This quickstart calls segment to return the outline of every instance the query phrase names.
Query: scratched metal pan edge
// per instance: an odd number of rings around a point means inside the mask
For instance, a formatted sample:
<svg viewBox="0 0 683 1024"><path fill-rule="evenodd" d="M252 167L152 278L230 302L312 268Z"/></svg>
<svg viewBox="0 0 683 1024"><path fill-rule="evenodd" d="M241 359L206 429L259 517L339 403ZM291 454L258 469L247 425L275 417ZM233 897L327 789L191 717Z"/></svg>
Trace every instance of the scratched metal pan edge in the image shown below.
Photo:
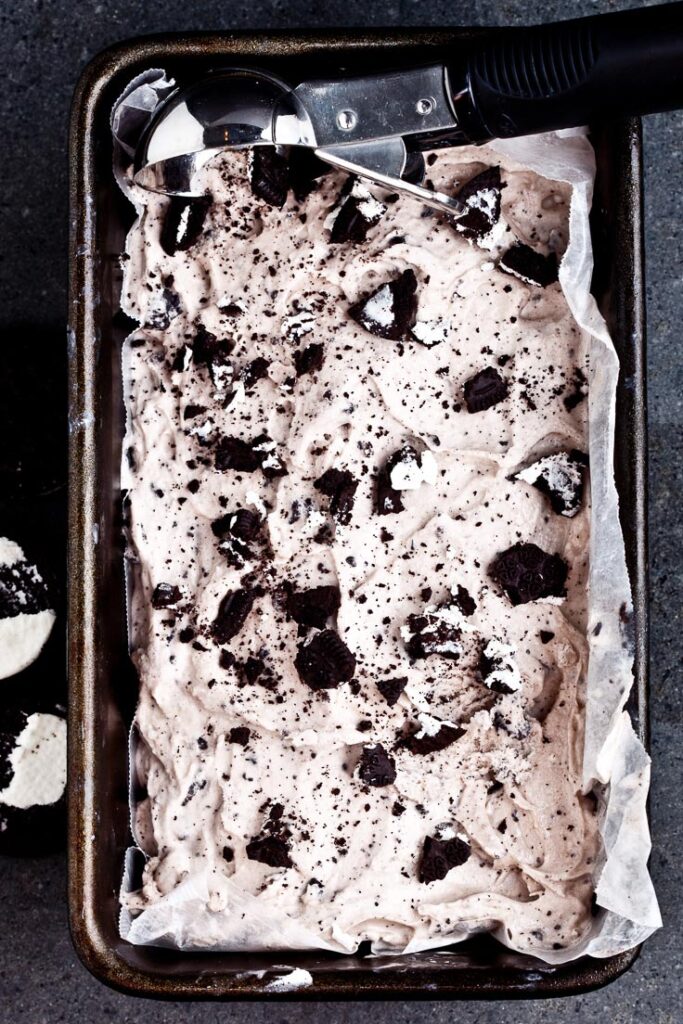
<svg viewBox="0 0 683 1024"><path fill-rule="evenodd" d="M160 66L185 77L217 60L261 63L283 72L313 73L333 63L353 69L370 49L376 67L403 58L426 62L491 30L447 29L166 35L136 39L102 52L85 68L74 96L70 127L69 412L70 416L68 668L69 672L69 921L74 945L85 966L102 981L129 994L174 999L373 999L544 998L590 991L613 980L634 964L640 948L603 960L586 957L558 968L503 948L488 936L471 940L444 954L414 954L377 970L378 961L315 952L291 954L188 954L129 945L118 937L117 896L124 850L129 844L126 767L126 728L135 707L137 684L126 647L118 466L123 424L119 354L121 343L130 328L117 314L118 258L133 212L112 181L109 121L110 106L133 75L146 67ZM648 740L647 677L648 660L645 347L642 248L642 182L640 122L632 119L593 127L598 166L592 225L596 259L593 289L608 323L621 360L615 466L634 600L635 683L629 706L642 739ZM265 983L282 973L273 968L284 963L310 971L314 984L302 990L277 995L264 992Z"/></svg>

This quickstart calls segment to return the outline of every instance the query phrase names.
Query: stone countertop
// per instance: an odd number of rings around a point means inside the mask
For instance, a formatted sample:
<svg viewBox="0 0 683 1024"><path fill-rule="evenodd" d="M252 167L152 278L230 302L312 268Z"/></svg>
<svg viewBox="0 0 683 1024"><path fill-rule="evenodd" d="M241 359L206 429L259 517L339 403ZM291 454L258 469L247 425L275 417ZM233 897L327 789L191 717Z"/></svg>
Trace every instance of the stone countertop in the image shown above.
<svg viewBox="0 0 683 1024"><path fill-rule="evenodd" d="M683 990L680 985L680 952L683 894L677 865L683 817L681 723L683 698L676 682L683 653L681 552L683 548L683 362L679 355L683 292L682 267L683 114L650 117L645 125L645 223L647 263L652 653L651 680L653 779L651 807L654 842L652 868L666 927L651 939L633 970L603 991L555 1002L517 1003L340 1004L232 1005L152 1003L111 992L90 976L77 959L66 928L65 857L0 860L0 896L4 919L0 935L0 1024L43 1021L212 1022L229 1016L236 1024L275 1020L292 1024L314 1013L328 1023L349 1019L371 1022L448 1021L456 1013L460 1024L604 1021L613 1024L675 1024L683 1019ZM67 216L66 124L70 99L80 68L103 47L133 35L170 30L390 25L519 24L637 6L629 0L575 0L570 11L563 0L377 0L371 6L362 0L239 0L194 4L179 0L147 5L128 0L14 0L0 8L0 47L4 77L0 97L4 174L0 219L3 255L0 261L0 316L3 362L24 369L27 390L36 371L59 423L65 419L63 342L66 313ZM50 523L44 537L56 575L63 571L63 490L50 498ZM62 701L65 687L61 642L56 645L45 682ZM0 497L0 534L10 529L15 516ZM59 456L44 422L45 445Z"/></svg>

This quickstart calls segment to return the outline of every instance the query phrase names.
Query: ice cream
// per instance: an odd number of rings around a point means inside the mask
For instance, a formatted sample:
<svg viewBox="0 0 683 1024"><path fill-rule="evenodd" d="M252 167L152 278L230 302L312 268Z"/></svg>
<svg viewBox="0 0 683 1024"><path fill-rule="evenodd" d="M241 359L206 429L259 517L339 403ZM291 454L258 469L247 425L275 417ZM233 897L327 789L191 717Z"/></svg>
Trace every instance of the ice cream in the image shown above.
<svg viewBox="0 0 683 1024"><path fill-rule="evenodd" d="M144 208L127 241L122 305L142 325L126 342L124 361L128 417L123 470L132 578L131 639L141 685L135 770L146 790L135 811L136 838L148 857L140 889L123 896L133 912L154 905L194 878L206 887L214 945L279 946L282 919L295 921L315 944L350 952L366 939L383 949L447 940L472 928L500 928L513 946L531 951L573 947L589 930L598 835L593 799L581 793L589 495L585 477L587 350L555 278L567 240L569 190L478 148L431 154L428 174L436 189L460 193L467 210L458 223L305 161L265 150L220 155L205 169L207 197L191 201L135 193ZM244 893L253 899L254 926L237 908Z"/></svg>

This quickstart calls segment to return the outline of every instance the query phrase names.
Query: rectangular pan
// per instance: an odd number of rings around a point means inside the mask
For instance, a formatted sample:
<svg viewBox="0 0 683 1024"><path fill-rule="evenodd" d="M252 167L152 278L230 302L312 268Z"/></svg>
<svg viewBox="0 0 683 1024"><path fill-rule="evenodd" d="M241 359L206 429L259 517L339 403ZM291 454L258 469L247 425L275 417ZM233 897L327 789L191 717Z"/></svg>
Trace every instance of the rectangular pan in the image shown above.
<svg viewBox="0 0 683 1024"><path fill-rule="evenodd" d="M137 683L127 652L123 581L119 468L124 413L121 396L120 347L132 324L118 313L118 257L134 214L113 181L109 117L112 104L132 77L148 67L162 67L180 79L219 64L264 64L289 79L342 69L379 68L406 60L420 64L450 57L489 30L395 30L276 34L237 33L152 37L121 44L99 55L84 71L74 98L70 131L70 444L68 657L69 661L69 911L73 941L85 965L104 982L133 994L171 998L260 999L276 965L305 968L314 979L311 986L279 997L292 999L481 998L545 997L580 993L608 983L634 964L638 949L602 961L586 957L557 968L505 949L485 935L461 944L451 951L377 960L319 953L233 954L191 954L129 945L118 937L118 895L125 848L129 845L126 763L126 733L136 705ZM592 126L598 164L593 223L596 263L593 288L621 358L615 467L634 598L635 685L629 706L641 736L647 742L646 445L641 194L641 138L638 120Z"/></svg>

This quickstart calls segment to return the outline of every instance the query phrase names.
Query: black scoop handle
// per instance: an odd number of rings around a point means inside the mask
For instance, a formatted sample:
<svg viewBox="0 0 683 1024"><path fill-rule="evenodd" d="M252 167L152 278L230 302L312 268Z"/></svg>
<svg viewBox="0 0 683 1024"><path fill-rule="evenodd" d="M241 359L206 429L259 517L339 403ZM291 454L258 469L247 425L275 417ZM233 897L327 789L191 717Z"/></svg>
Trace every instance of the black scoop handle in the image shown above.
<svg viewBox="0 0 683 1024"><path fill-rule="evenodd" d="M683 2L650 7L523 29L509 29L446 70L459 127L471 141L518 136L586 124L611 117L646 114L683 107Z"/></svg>

